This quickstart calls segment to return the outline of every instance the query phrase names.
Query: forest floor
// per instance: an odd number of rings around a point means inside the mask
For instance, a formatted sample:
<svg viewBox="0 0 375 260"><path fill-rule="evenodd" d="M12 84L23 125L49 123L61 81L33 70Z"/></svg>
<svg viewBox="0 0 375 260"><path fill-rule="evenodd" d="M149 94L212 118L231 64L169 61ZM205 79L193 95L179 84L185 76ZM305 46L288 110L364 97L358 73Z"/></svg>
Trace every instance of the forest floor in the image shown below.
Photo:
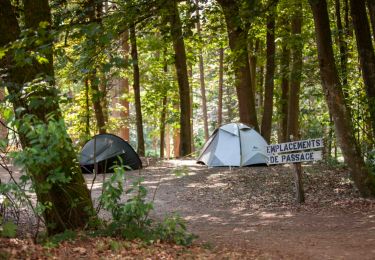
<svg viewBox="0 0 375 260"><path fill-rule="evenodd" d="M168 214L177 213L187 221L189 231L199 236L193 247L187 248L164 244L156 244L152 246L145 246L137 242L114 241L109 238L94 239L85 237L76 241L62 243L58 248L47 250L26 239L0 239L0 259L5 248L4 254L20 259L24 253L31 258L86 258L173 259L177 258L190 259L194 258L203 259L375 259L375 200L360 198L348 177L347 169L339 167L330 167L320 164L304 165L303 179L307 202L301 205L295 203L293 169L290 165L266 167L222 168L209 168L197 164L192 160L172 160L151 163L142 170L127 172L129 182L139 177L145 178L143 184L148 187L150 199L154 199L154 210L151 217L161 219ZM97 198L101 192L103 176L98 176L94 182L92 192L93 198ZM93 175L85 175L89 188L92 184ZM103 211L104 218L109 216Z"/></svg>
<svg viewBox="0 0 375 260"><path fill-rule="evenodd" d="M200 237L196 241L216 249L242 252L245 251L255 258L270 259L375 259L375 200L361 199L349 179L347 169L316 164L304 166L303 182L306 195L306 203L300 205L295 202L293 169L292 165L266 167L222 168L209 168L197 164L191 160L172 160L157 163L140 171L133 171L128 173L131 177L143 176L144 185L148 187L150 198L154 197L155 209L153 217L162 219L166 214L176 212L187 220L189 230ZM100 189L98 185L93 192L94 198ZM93 176L86 175L89 183Z"/></svg>

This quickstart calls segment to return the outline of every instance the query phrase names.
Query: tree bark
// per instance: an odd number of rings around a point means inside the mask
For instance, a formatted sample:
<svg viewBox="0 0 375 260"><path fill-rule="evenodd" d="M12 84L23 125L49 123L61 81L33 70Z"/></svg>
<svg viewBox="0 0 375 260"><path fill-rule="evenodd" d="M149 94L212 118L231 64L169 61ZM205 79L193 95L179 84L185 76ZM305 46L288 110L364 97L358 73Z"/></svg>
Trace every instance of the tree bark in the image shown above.
<svg viewBox="0 0 375 260"><path fill-rule="evenodd" d="M87 138L91 137L90 130L90 105L89 90L90 86L89 85L89 81L86 77L85 82L85 132L86 138Z"/></svg>
<svg viewBox="0 0 375 260"><path fill-rule="evenodd" d="M141 108L140 85L140 75L138 62L138 58L137 43L136 38L135 25L133 24L130 28L130 33L131 51L133 70L133 86L135 102L136 115L137 137L137 153L141 156L145 156L145 147L143 131L143 121Z"/></svg>
<svg viewBox="0 0 375 260"><path fill-rule="evenodd" d="M160 118L160 158L164 158L164 150L166 142L165 141L166 124L167 108L167 100L168 102L167 93L168 95L167 91L164 91L163 95L162 104L162 108ZM164 51L164 66L163 70L165 74L168 72L168 67L165 55L166 55L166 51Z"/></svg>
<svg viewBox="0 0 375 260"><path fill-rule="evenodd" d="M191 120L190 107L190 91L187 68L185 46L182 31L182 24L180 19L179 14L178 8L176 0L171 0L166 3L168 13L166 17L170 24L171 28L171 34L175 56L175 64L178 83L179 88L180 106L180 152L179 156L185 156L191 153L192 142L191 129L191 125L190 118Z"/></svg>
<svg viewBox="0 0 375 260"><path fill-rule="evenodd" d="M259 128L255 106L254 91L251 86L251 79L247 46L247 33L243 28L240 16L240 9L237 2L234 2L230 0L216 0L222 8L225 17L227 28L229 44L233 54L233 63L235 78L235 83L239 107L239 111L240 121L253 127L259 132Z"/></svg>
<svg viewBox="0 0 375 260"><path fill-rule="evenodd" d="M335 125L335 132L346 162L348 166L352 177L356 185L362 196L369 197L375 195L375 179L366 166L362 157L354 136L354 131L351 122L351 114L349 109L345 104L343 93L335 63L332 45L331 33L326 0L309 0L310 5L313 13L318 51L319 64L322 84L327 103Z"/></svg>
<svg viewBox="0 0 375 260"><path fill-rule="evenodd" d="M273 102L274 83L275 63L275 16L274 12L270 12L272 13L268 15L267 20L266 51L266 64L265 89L265 95L264 100L262 121L261 132L262 135L268 143L270 142L272 126Z"/></svg>
<svg viewBox="0 0 375 260"><path fill-rule="evenodd" d="M7 128L3 125L7 125L6 124L5 120L1 117L2 115L0 114L0 140L4 140L6 138L8 133ZM0 87L0 103L4 102L5 95L5 91L4 88Z"/></svg>
<svg viewBox="0 0 375 260"><path fill-rule="evenodd" d="M224 67L224 49L222 46L219 50L219 74L218 93L218 118L217 125L218 127L222 125L222 121L223 115L222 116L223 106L223 85Z"/></svg>
<svg viewBox="0 0 375 260"><path fill-rule="evenodd" d="M362 71L362 76L365 84L365 88L367 95L369 111L372 123L372 129L375 136L375 58L374 49L372 43L371 34L364 1L356 1L350 0L350 7L356 39L357 44L357 48L360 59L360 63Z"/></svg>
<svg viewBox="0 0 375 260"><path fill-rule="evenodd" d="M128 141L130 140L129 119L129 110L130 108L128 99L129 89L129 80L126 76L120 80L119 99L121 105L124 109L120 112L121 123L122 122L119 130L119 134L124 140ZM130 48L129 41L129 31L127 30L126 29L122 36L122 49L125 63L126 65L129 61Z"/></svg>
<svg viewBox="0 0 375 260"><path fill-rule="evenodd" d="M205 83L204 63L202 50L200 47L199 52L199 61L200 81L200 85L202 104L202 112L203 116L204 132L205 140L207 141L209 137L208 121L207 110L206 90ZM196 1L197 9L197 20L198 18L197 25L197 33L199 38L201 39L201 26L199 10L199 2L198 0Z"/></svg>
<svg viewBox="0 0 375 260"><path fill-rule="evenodd" d="M292 60L289 95L288 106L288 123L287 140L290 140L291 136L292 135L296 141L300 138L299 129L299 97L301 81L302 69L303 64L302 57L303 44L301 36L302 22L302 4L300 0L295 0L296 5L294 7L294 11L291 23L291 31L293 39L292 52L291 50Z"/></svg>
<svg viewBox="0 0 375 260"><path fill-rule="evenodd" d="M370 19L371 23L372 31L373 35L375 35L375 1L373 0L366 0L367 5L369 12Z"/></svg>
<svg viewBox="0 0 375 260"><path fill-rule="evenodd" d="M348 94L346 90L348 84L347 73L347 45L345 40L345 36L344 29L342 25L341 16L341 9L340 0L335 0L335 4L336 22L338 33L338 41L340 53L340 63L341 77L343 86L344 94L345 97L348 98Z"/></svg>
<svg viewBox="0 0 375 260"><path fill-rule="evenodd" d="M97 127L99 134L103 134L106 133L105 114L105 110L102 105L104 104L102 100L106 98L104 94L99 87L100 83L100 80L97 72L97 68L94 68L90 71L89 76L92 98L92 102L93 104ZM88 11L87 15L88 15L89 22L94 23L101 23L101 4L95 2L95 0L88 0Z"/></svg>
<svg viewBox="0 0 375 260"><path fill-rule="evenodd" d="M292 64L290 78L290 84L288 105L287 140L289 141L300 140L299 125L299 97L303 62L302 57L303 44L301 36L302 24L302 4L301 0L293 0L293 13L291 22L292 44L292 49L291 53L292 57ZM295 179L297 194L296 196L297 202L301 203L305 202L305 197L302 178L302 174L303 172L301 163L294 163L295 175Z"/></svg>
<svg viewBox="0 0 375 260"><path fill-rule="evenodd" d="M94 211L89 192L77 162L72 143L66 131L64 130L61 142L65 144L57 152L59 156L53 164L43 165L43 170L31 168L27 170L31 174L38 201L44 205L49 205L43 213L46 226L49 235L61 232L67 229L83 228L88 222ZM48 63L41 64L34 60L31 64L20 65L15 62L10 53L0 62L2 67L7 69L8 75L3 82L11 95L16 117L20 122L19 136L23 149L33 148L33 141L27 131L22 124L26 117L33 116L30 129L37 125L47 125L53 120L59 121L63 120L59 111L58 98L56 88L52 86L54 82L52 51L52 37L46 37L41 45L46 46L45 55L48 59ZM2 34L0 38L0 46L2 47L16 40L20 34L20 28L10 0L0 0L0 30ZM40 22L48 22L51 26L51 14L49 5L47 0L24 0L24 18L23 25L31 31L38 30ZM50 85L43 84L41 88L29 95L20 95L21 91L26 91L22 86L40 77ZM50 182L48 178L55 174L57 169L69 180L63 183L59 182ZM38 101L39 106L31 106L29 101ZM38 46L32 44L27 47L35 51ZM17 112L20 108L24 109L22 113ZM49 31L49 26L45 29Z"/></svg>
<svg viewBox="0 0 375 260"><path fill-rule="evenodd" d="M290 51L286 44L287 43L283 43L281 57L281 63L280 67L281 73L281 87L280 110L281 117L280 128L280 142L285 142L289 139L287 138L288 116L288 107L289 85L289 75Z"/></svg>
<svg viewBox="0 0 375 260"><path fill-rule="evenodd" d="M96 69L90 73L89 79L90 77L90 84L92 96L92 102L93 104L97 127L99 134L105 134L106 132L105 116L104 113L101 100L103 99L103 94L99 88L99 80L97 77Z"/></svg>

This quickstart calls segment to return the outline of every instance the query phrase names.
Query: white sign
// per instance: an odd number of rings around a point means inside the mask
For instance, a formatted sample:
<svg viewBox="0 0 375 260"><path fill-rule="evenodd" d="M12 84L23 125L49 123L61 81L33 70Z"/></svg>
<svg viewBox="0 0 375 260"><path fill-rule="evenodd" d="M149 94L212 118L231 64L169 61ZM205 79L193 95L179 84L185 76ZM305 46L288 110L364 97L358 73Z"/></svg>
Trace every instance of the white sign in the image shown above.
<svg viewBox="0 0 375 260"><path fill-rule="evenodd" d="M269 155L268 158L268 164L279 164L294 163L301 162L314 161L321 160L322 158L322 151L307 151L309 152L291 153L279 154L273 155Z"/></svg>
<svg viewBox="0 0 375 260"><path fill-rule="evenodd" d="M267 150L266 150L268 155L275 154L291 152L296 151L310 150L313 149L323 148L323 141L322 137L317 139L313 139L296 141L292 142L277 144L272 144L267 146Z"/></svg>

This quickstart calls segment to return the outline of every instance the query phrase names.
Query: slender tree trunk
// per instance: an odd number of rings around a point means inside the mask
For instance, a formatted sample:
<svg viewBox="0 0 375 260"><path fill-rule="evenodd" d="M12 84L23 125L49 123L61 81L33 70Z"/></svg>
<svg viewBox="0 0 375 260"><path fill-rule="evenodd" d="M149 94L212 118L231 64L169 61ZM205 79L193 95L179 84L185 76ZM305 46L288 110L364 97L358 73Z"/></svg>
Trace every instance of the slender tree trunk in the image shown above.
<svg viewBox="0 0 375 260"><path fill-rule="evenodd" d="M257 91L256 90L256 81L257 83L256 75L257 57L259 50L260 43L259 39L256 39L255 45L254 47L251 40L251 42L249 50L250 51L249 60L250 73L251 79L251 83L252 89L254 93L253 94L255 95ZM255 105L256 107L256 104Z"/></svg>
<svg viewBox="0 0 375 260"><path fill-rule="evenodd" d="M206 91L205 82L204 63L202 49L200 49L199 52L199 61L200 81L200 85L202 104L203 121L204 125L204 132L205 140L207 141L209 137L208 121L207 110ZM196 5L198 6L197 13L197 20L198 18L197 25L197 30L198 36L201 40L201 26L199 10L199 1L197 0Z"/></svg>
<svg viewBox="0 0 375 260"><path fill-rule="evenodd" d="M259 103L258 105L261 109L261 111L265 111L263 110L264 102L264 84L264 79L265 75L264 74L264 70L265 70L263 65L261 65L259 71L259 83L258 81L259 87ZM262 119L263 121L263 116Z"/></svg>
<svg viewBox="0 0 375 260"><path fill-rule="evenodd" d="M222 126L222 122L223 114L222 116L223 106L223 85L224 67L224 49L222 46L219 50L219 74L218 93L218 119L217 124L218 128L221 124Z"/></svg>
<svg viewBox="0 0 375 260"><path fill-rule="evenodd" d="M267 45L266 54L266 65L265 88L265 96L264 100L262 121L261 132L262 135L268 143L270 142L272 126L273 102L274 84L275 62L275 15L273 11L267 16L267 24L266 47Z"/></svg>
<svg viewBox="0 0 375 260"><path fill-rule="evenodd" d="M57 152L58 156L57 160L50 164L46 163L41 165L39 169L31 168L27 171L31 175L39 203L47 206L43 214L47 230L50 235L69 229L83 228L88 222L94 211L89 192L77 162L72 143L65 129L61 129L61 141L64 145ZM38 38L45 41L39 44L46 46L45 52L49 62L41 64L34 60L32 64L17 65L10 53L0 61L0 66L7 69L7 77L2 79L9 92L13 97L11 100L14 107L16 117L21 123L18 132L23 149L33 148L35 139L29 135L36 125L47 127L54 120L59 121L63 120L59 111L57 92L53 86L54 82L52 51L52 37L48 37L48 31L45 38ZM20 28L10 0L0 0L0 47L4 47L11 42L17 40L20 34ZM24 14L22 24L31 31L36 30L41 22L47 22L51 25L51 14L49 5L47 0L24 0ZM44 79L38 90L27 95L19 95L27 90L22 86L40 77ZM67 182L52 182L48 179L56 174L57 168L62 177L67 178ZM26 124L22 122L29 116L34 116L33 120ZM29 45L31 51L37 51L38 46ZM39 106L30 106L30 101L37 102ZM24 109L21 113L17 112L20 108ZM50 83L47 88L45 82ZM46 100L50 102L42 102Z"/></svg>
<svg viewBox="0 0 375 260"><path fill-rule="evenodd" d="M340 64L341 76L345 98L348 98L347 87L348 89L347 68L347 45L345 39L345 34L341 19L341 9L340 0L335 0L335 5L336 21L338 33L338 41L340 53Z"/></svg>
<svg viewBox="0 0 375 260"><path fill-rule="evenodd" d="M372 31L373 35L375 35L375 1L373 0L366 0L367 5L369 12L370 19L371 23Z"/></svg>
<svg viewBox="0 0 375 260"><path fill-rule="evenodd" d="M98 85L99 81L96 75L96 71L93 71L89 77L90 79L90 84L92 96L92 102L93 104L97 127L99 134L103 134L106 133L106 129L105 118L104 114L101 99L102 101L102 94L103 94L100 90Z"/></svg>
<svg viewBox="0 0 375 260"><path fill-rule="evenodd" d="M165 140L165 135L166 129L165 131L166 125L167 106L167 93L165 93L163 97L162 103L162 107L160 119L160 158L164 158L164 154ZM168 67L165 55L165 52L164 54L164 68L163 68L165 75L168 71Z"/></svg>
<svg viewBox="0 0 375 260"><path fill-rule="evenodd" d="M351 114L349 109L345 104L344 98L335 63L332 45L331 33L326 0L309 0L310 5L313 13L317 43L319 63L323 89L326 97L327 103L335 125L335 132L346 162L349 168L352 177L356 185L362 196L369 197L375 195L375 179L366 166L362 157L354 136L354 131L351 122Z"/></svg>
<svg viewBox="0 0 375 260"><path fill-rule="evenodd" d="M7 129L4 125L6 124L5 120L1 117L2 115L0 114L0 140L4 140L6 138L8 133ZM0 88L0 103L4 102L5 94L5 89L1 87Z"/></svg>
<svg viewBox="0 0 375 260"><path fill-rule="evenodd" d="M240 21L240 10L237 3L230 0L216 0L222 8L225 17L228 33L229 45L233 54L233 64L235 76L235 83L239 107L239 111L240 121L253 127L259 132L259 127L257 119L257 115L255 107L255 103L254 92L251 86L251 79L247 46L247 33L243 28Z"/></svg>
<svg viewBox="0 0 375 260"><path fill-rule="evenodd" d="M166 158L169 159L170 159L171 155L170 142L170 127L167 123L166 127L165 136L166 155Z"/></svg>
<svg viewBox="0 0 375 260"><path fill-rule="evenodd" d="M191 63L189 64L188 75L189 79L190 95L190 117L191 115L190 124L191 125L190 132L192 138L191 147L191 152L194 152L195 150L194 137L194 125L193 121L194 117L193 108L194 101L193 84L193 67Z"/></svg>
<svg viewBox="0 0 375 260"><path fill-rule="evenodd" d="M140 85L140 75L138 62L138 58L137 43L136 38L135 25L130 26L130 34L131 52L133 68L133 86L135 101L136 116L137 134L137 153L141 156L145 156L145 147L143 131L143 121L141 109Z"/></svg>
<svg viewBox="0 0 375 260"><path fill-rule="evenodd" d="M85 82L85 118L85 130L86 138L88 138L91 136L90 131L90 105L89 90L90 86L89 85L89 81L86 77Z"/></svg>
<svg viewBox="0 0 375 260"><path fill-rule="evenodd" d="M97 127L99 134L103 134L106 133L106 129L104 109L102 105L102 99L105 98L104 93L99 89L100 80L98 76L97 70L95 67L89 74L89 78L91 90L92 98ZM96 3L95 0L89 0L87 4L88 4L88 18L91 23L101 23L101 5Z"/></svg>
<svg viewBox="0 0 375 260"><path fill-rule="evenodd" d="M288 124L287 139L289 140L291 135L296 139L300 138L299 129L299 97L301 81L302 69L303 62L302 61L302 56L303 44L301 36L302 22L302 4L300 0L295 0L294 12L291 23L291 30L293 39L292 52L292 61L290 83L290 87L288 104Z"/></svg>
<svg viewBox="0 0 375 260"><path fill-rule="evenodd" d="M191 130L190 97L190 89L189 85L186 58L185 46L182 31L182 26L180 18L177 4L177 0L171 0L166 3L168 8L168 13L167 17L169 22L171 26L171 34L175 56L175 64L178 83L179 88L180 106L180 152L179 156L183 156L187 155L191 153L192 138L191 134Z"/></svg>
<svg viewBox="0 0 375 260"><path fill-rule="evenodd" d="M119 130L119 134L124 140L128 141L130 140L129 119L129 110L130 108L128 99L129 89L129 80L126 76L120 80L119 99L120 103L123 108L120 113L121 122L122 122ZM130 31L126 30L125 31L122 35L122 49L125 63L126 65L129 61L130 48L129 41L129 32Z"/></svg>
<svg viewBox="0 0 375 260"><path fill-rule="evenodd" d="M162 108L160 120L160 158L164 158L165 137L166 118L167 102L167 97L166 94L163 98L162 103Z"/></svg>
<svg viewBox="0 0 375 260"><path fill-rule="evenodd" d="M302 56L303 44L301 36L302 22L302 4L301 0L294 0L293 3L294 4L293 8L294 10L291 23L291 31L293 40L291 55L292 53L292 64L290 78L290 87L289 94L288 107L287 140L292 141L300 139L299 126L299 97L303 62L302 61ZM302 179L302 167L301 163L294 163L295 173L295 179L297 194L296 198L299 203L303 203L305 201L305 197Z"/></svg>
<svg viewBox="0 0 375 260"><path fill-rule="evenodd" d="M375 58L374 49L372 43L371 34L366 12L365 1L356 1L350 0L350 7L356 39L358 52L360 59L360 63L362 71L362 75L365 85L365 89L367 94L368 104L371 119L372 123L372 129L375 136Z"/></svg>
<svg viewBox="0 0 375 260"><path fill-rule="evenodd" d="M281 94L280 105L281 119L280 138L281 138L280 142L285 142L289 139L287 137L288 115L288 107L289 85L289 73L290 51L286 45L287 44L283 43L281 57L281 64L280 68L281 72Z"/></svg>

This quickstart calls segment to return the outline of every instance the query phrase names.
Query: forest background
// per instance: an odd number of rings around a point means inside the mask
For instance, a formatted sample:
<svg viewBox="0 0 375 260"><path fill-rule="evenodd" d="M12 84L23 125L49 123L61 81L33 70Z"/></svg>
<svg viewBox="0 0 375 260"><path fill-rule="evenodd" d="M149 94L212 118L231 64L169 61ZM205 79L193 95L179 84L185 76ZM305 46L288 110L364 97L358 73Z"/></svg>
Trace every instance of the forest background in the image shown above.
<svg viewBox="0 0 375 260"><path fill-rule="evenodd" d="M84 226L87 221L92 203L76 160L76 153L89 138L98 133L114 133L129 141L141 156L152 156L164 158L195 156L215 128L223 123L239 121L250 125L260 132L268 142L285 142L290 140L324 137L326 162L334 164L344 159L361 194L367 198L375 195L374 155L375 115L375 56L373 47L375 28L375 6L373 1L326 0L260 1L223 0L211 1L95 1L0 0L1 116L2 128L1 149L5 152L20 145L24 151L15 155L15 160L24 165L33 183L47 223L55 223L47 228L51 234L73 227Z"/></svg>

